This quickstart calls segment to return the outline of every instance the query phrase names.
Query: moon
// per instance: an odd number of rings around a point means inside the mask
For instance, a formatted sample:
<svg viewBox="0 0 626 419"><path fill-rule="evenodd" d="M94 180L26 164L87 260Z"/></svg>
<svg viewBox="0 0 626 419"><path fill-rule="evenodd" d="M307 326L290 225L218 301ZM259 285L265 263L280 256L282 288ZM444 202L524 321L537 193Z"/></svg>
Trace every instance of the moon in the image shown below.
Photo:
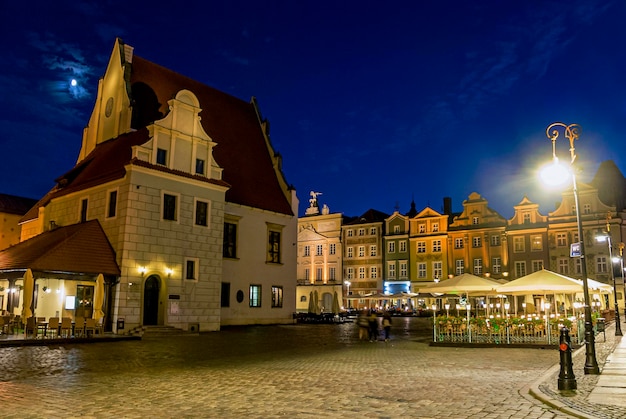
<svg viewBox="0 0 626 419"><path fill-rule="evenodd" d="M77 81L76 79L72 79L70 83L71 86L73 87L77 86Z"/></svg>

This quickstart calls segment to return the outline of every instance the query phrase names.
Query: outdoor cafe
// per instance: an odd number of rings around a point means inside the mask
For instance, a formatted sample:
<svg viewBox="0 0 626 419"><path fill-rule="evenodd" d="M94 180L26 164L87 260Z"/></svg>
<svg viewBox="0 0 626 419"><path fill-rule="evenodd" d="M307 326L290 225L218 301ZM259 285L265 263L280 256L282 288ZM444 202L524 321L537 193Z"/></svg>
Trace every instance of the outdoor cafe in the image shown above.
<svg viewBox="0 0 626 419"><path fill-rule="evenodd" d="M460 275L423 288L419 292L429 292L433 297L431 307L433 318L433 343L492 344L527 344L554 345L558 344L560 331L563 326L569 328L572 344L581 345L584 341L584 313L582 300L583 286L582 282L544 269L510 282L505 283L468 274ZM612 314L607 308L607 295L613 292L611 286L589 279L588 284L593 298L592 309L594 323L601 323Z"/></svg>

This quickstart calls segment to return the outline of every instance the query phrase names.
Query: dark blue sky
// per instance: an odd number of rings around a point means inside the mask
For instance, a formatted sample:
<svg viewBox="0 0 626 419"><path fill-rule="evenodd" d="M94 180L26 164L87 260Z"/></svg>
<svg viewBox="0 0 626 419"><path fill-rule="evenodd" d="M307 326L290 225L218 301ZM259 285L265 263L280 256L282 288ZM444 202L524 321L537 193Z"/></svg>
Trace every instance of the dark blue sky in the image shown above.
<svg viewBox="0 0 626 419"><path fill-rule="evenodd" d="M602 161L612 159L622 171L626 171L626 143L622 132L626 118L626 29L626 2L581 0L563 1L282 1L205 1L156 6L154 2L100 1L88 6L67 1L0 2L0 154L0 193L39 198L53 186L54 179L73 167L80 147L82 131L92 110L98 84L117 36L135 48L135 54L245 100L256 96L263 116L270 120L273 146L283 156L286 179L297 188L302 215L312 189L323 193L318 199L333 211L357 216L371 207L391 214L397 205L405 213L414 198L418 211L428 206L441 211L443 196L452 197L454 211L462 210L461 202L472 192L479 192L503 217L510 218L524 195L539 203L543 214L553 210L559 193L548 194L536 181L536 167L551 158L551 148L544 129L553 122L579 123L584 130L576 148L583 172L579 180L589 181ZM559 154L567 160L569 146L561 139ZM79 82L75 88L68 84L73 77Z"/></svg>

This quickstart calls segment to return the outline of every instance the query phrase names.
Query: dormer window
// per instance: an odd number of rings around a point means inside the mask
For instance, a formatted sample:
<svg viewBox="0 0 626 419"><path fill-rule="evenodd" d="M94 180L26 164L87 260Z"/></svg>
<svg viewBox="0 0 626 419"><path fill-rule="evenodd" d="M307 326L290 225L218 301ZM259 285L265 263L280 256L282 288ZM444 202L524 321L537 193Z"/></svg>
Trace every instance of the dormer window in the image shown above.
<svg viewBox="0 0 626 419"><path fill-rule="evenodd" d="M156 162L157 164L166 166L167 164L167 150L159 148L157 149Z"/></svg>

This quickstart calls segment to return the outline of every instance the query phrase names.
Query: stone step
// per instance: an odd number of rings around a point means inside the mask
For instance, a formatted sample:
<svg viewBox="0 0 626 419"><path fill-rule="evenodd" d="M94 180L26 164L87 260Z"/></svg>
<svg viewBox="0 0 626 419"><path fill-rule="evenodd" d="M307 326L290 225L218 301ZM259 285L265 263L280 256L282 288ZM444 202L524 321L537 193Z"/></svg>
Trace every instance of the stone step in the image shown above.
<svg viewBox="0 0 626 419"><path fill-rule="evenodd" d="M199 333L189 332L172 326L164 325L152 325L148 326L140 326L133 329L129 331L130 335L145 337L160 337L165 336L188 335L196 335Z"/></svg>

